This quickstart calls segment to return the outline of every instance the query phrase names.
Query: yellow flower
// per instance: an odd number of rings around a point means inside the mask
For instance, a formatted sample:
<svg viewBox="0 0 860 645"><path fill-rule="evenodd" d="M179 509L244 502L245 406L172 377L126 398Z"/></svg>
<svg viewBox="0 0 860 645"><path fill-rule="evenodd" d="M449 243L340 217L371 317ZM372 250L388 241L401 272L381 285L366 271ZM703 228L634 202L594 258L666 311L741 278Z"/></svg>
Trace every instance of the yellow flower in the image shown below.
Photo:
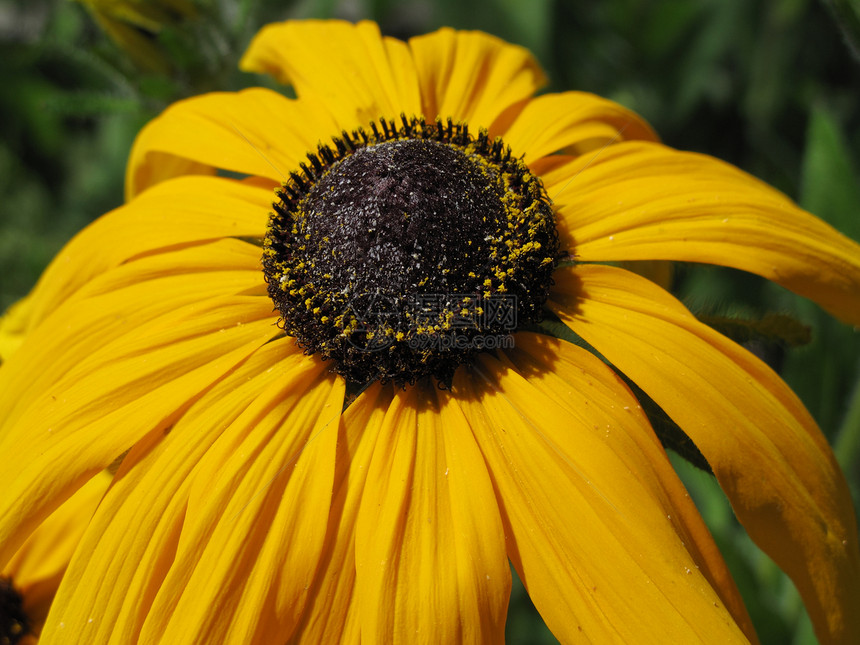
<svg viewBox="0 0 860 645"><path fill-rule="evenodd" d="M609 101L579 92L534 96L544 77L529 52L484 34L446 29L405 42L382 37L373 23L287 22L262 29L242 61L244 69L271 73L296 89L295 101L265 89L206 95L177 103L141 131L126 173L128 203L89 226L60 253L29 297L23 343L0 369L0 452L7 470L0 502L0 540L4 562L54 508L121 455L125 455L62 580L42 636L44 643L144 642L497 642L502 640L513 564L549 628L562 642L755 642L748 615L720 555L633 394L607 364L582 346L521 330L507 346L509 316L496 306L516 298L514 325L536 319L544 306L655 400L698 446L752 538L796 581L822 643L848 643L860 640L860 559L852 501L829 446L797 398L767 365L696 319L662 287L616 264L644 260L709 262L755 272L813 300L841 319L860 324L860 247L761 182L715 159L665 148L640 117ZM480 336L460 314L473 305L494 313L491 336ZM466 338L468 348L427 346ZM474 343L490 338L498 349L479 352Z"/></svg>

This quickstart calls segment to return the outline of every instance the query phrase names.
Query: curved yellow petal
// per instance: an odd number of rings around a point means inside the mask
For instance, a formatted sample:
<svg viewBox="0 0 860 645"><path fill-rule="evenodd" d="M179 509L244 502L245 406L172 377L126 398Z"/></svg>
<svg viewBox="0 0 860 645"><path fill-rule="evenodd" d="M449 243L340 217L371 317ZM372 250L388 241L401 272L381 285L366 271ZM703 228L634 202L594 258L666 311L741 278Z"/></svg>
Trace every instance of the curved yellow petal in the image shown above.
<svg viewBox="0 0 860 645"><path fill-rule="evenodd" d="M88 524L112 479L112 475L104 470L84 485L43 522L28 538L3 569L1 576L10 578L23 597L23 608L36 634L40 632L58 587L74 552Z"/></svg>
<svg viewBox="0 0 860 645"><path fill-rule="evenodd" d="M196 177L183 177L162 184L133 201L101 217L75 236L55 258L43 274L31 295L31 311L28 330L33 328L89 280L133 258L228 237L262 238L265 234L274 194L258 187L222 178Z"/></svg>
<svg viewBox="0 0 860 645"><path fill-rule="evenodd" d="M272 643L289 636L301 615L322 551L331 497L338 426L344 394L344 381L328 373L324 364L315 358L301 357L302 366L295 366L261 396L265 405L247 409L241 420L254 424L235 434L226 432L211 446L194 471L182 531L173 564L159 589L141 632L141 642L159 642L165 633L179 642Z"/></svg>
<svg viewBox="0 0 860 645"><path fill-rule="evenodd" d="M674 260L718 264L756 273L812 300L844 321L860 325L860 246L815 217L802 210L776 190L733 167L708 156L676 151L654 143L628 142L608 147L588 166L581 160L567 168L572 180L561 196L552 196L556 201L562 245L583 261L648 260Z"/></svg>
<svg viewBox="0 0 860 645"><path fill-rule="evenodd" d="M224 459L226 446L234 446L234 461L248 460L246 473L262 467L277 468L284 464L257 465L269 455L253 448L255 440L268 433L274 442L302 442L297 436L310 430L306 426L292 432L278 423L287 410L294 409L301 397L320 376L320 367L301 355L289 338L266 344L192 404L167 434L150 434L126 455L117 473L115 483L104 500L80 546L57 597L46 630L46 642L146 642L139 635L145 620L167 620L170 616L151 612L156 595L173 569L193 568L194 562L179 561L176 554L198 532L203 521L199 513L211 506L234 504L233 513L224 510L224 522L232 517L238 526L246 522L234 508L239 502L247 504L249 514L257 511L270 491L262 484L256 495L244 493L239 500L234 493L215 485L225 483L211 473L212 460L220 459L226 472L231 458ZM272 480L275 490L283 490L284 481ZM201 497L200 490L208 488L210 495ZM289 479L291 472L285 468L284 479ZM263 523L259 530L271 529Z"/></svg>
<svg viewBox="0 0 860 645"><path fill-rule="evenodd" d="M338 134L341 128L352 130L382 116L392 118L403 112L410 116L419 114L421 106L418 82L413 63L403 42L381 36L377 24L366 21L356 24L331 20L307 20L278 23L265 26L254 38L240 63L242 70L271 74L279 81L293 86L301 101L312 100L319 101L338 123L338 129L328 134Z"/></svg>
<svg viewBox="0 0 860 645"><path fill-rule="evenodd" d="M490 131L491 136L501 135L517 156L522 154L526 163L532 163L543 157L563 150L572 149L578 152L587 152L614 142L641 139L656 141L657 136L646 122L635 113L612 101L584 92L568 92L539 96L528 102L517 115L511 124L501 129L497 123Z"/></svg>
<svg viewBox="0 0 860 645"><path fill-rule="evenodd" d="M57 307L40 326L29 333L20 354L11 358L0 370L0 427L9 425L30 405L73 369L99 351L107 344L121 337L138 337L142 327L161 317L184 307L198 307L210 300L253 292L261 286L260 270L252 265L259 264L259 250L251 245L235 240L225 240L142 258L108 271L89 282L68 300ZM270 308L268 299L260 304Z"/></svg>
<svg viewBox="0 0 860 645"><path fill-rule="evenodd" d="M111 294L120 290L137 286L149 281L185 276L189 290L193 290L195 279L207 280L212 272L223 274L224 284L218 295L232 295L256 289L262 294L266 293L261 263L261 246L243 240L228 237L207 241L202 241L193 245L159 249L149 253L139 255L95 277L84 285L69 299L74 301ZM241 279L234 281L230 280L233 275Z"/></svg>
<svg viewBox="0 0 860 645"><path fill-rule="evenodd" d="M711 643L716 642L744 643L748 641L688 551L673 515L675 510L648 460L634 448L635 440L616 441L615 436L651 432L641 412L618 404L632 402L630 394L616 384L610 389L590 375L605 370L583 361L582 391L570 395L589 402L588 411L575 416L511 367L483 354L471 369L460 369L455 376L454 386L488 467L502 512L509 554L538 610L553 633L563 642ZM603 409L609 401L615 401L616 408Z"/></svg>
<svg viewBox="0 0 860 645"><path fill-rule="evenodd" d="M125 200L129 201L148 188L177 177L184 176L217 176L219 170L214 166L199 162L167 152L162 152L156 149L150 149L140 155L132 162L133 147L126 165L124 192ZM146 125L137 135L137 142L147 127ZM142 141L140 150L146 141ZM149 125L155 122L151 121Z"/></svg>
<svg viewBox="0 0 860 645"><path fill-rule="evenodd" d="M501 520L485 465L468 430L468 425L452 396L438 396L432 384L425 383L396 394L378 433L356 524L356 592L360 603L363 642L402 642L416 637L426 643L478 643L502 641L511 581Z"/></svg>
<svg viewBox="0 0 860 645"><path fill-rule="evenodd" d="M308 601L300 624L290 640L295 643L359 643L361 639L360 602L355 593L356 564L355 559L356 522L367 479L370 464L382 421L391 403L393 392L392 386L374 384L351 404L344 413L335 466L335 479L327 533L315 581L308 592Z"/></svg>
<svg viewBox="0 0 860 645"><path fill-rule="evenodd" d="M11 305L0 317L0 364L8 360L16 351L25 338L30 322L33 307L31 297L25 297Z"/></svg>
<svg viewBox="0 0 860 645"><path fill-rule="evenodd" d="M848 489L830 448L799 400L774 372L750 353L698 321L678 301L649 281L615 267L587 265L557 271L549 305L565 323L635 382L681 426L706 457L737 515L753 539L792 577L802 596L822 643L847 643L860 642L860 558L856 522Z"/></svg>
<svg viewBox="0 0 860 645"><path fill-rule="evenodd" d="M66 373L0 431L0 445L5 454L17 456L4 470L6 488L0 500L0 562L5 562L40 521L85 482L148 433L164 432L193 400L275 335L270 307L261 307L262 298L234 296L197 303L163 316L133 334L108 343Z"/></svg>
<svg viewBox="0 0 860 645"><path fill-rule="evenodd" d="M144 127L135 140L126 169L126 200L131 199L146 189L175 176L191 174L212 174L219 169L268 178L277 182L285 181L291 171L295 170L308 152L315 152L320 141L326 142L340 131L329 116L311 100L292 100L266 88L252 88L234 93L211 93L176 102Z"/></svg>
<svg viewBox="0 0 860 645"><path fill-rule="evenodd" d="M452 117L456 121L466 121L475 132L480 127L489 129L499 115L511 106L530 97L546 83L546 78L539 65L527 49L508 43L486 33L475 31L457 31L446 27L433 33L409 39L409 46L414 58L421 90L422 113L429 119Z"/></svg>
<svg viewBox="0 0 860 645"><path fill-rule="evenodd" d="M755 642L757 638L739 592L716 545L690 497L674 470L636 399L619 377L601 361L589 352L570 343L541 335L520 332L516 337L516 348L505 353L518 372L528 376L529 382L566 410L579 427L591 429L610 444L618 456L642 484L650 489L664 507L672 509L670 521L702 574L720 596L722 602L750 640ZM627 423L611 422L611 427L603 427L600 417L616 417L619 411L632 419ZM561 430L560 435L564 440L569 431Z"/></svg>

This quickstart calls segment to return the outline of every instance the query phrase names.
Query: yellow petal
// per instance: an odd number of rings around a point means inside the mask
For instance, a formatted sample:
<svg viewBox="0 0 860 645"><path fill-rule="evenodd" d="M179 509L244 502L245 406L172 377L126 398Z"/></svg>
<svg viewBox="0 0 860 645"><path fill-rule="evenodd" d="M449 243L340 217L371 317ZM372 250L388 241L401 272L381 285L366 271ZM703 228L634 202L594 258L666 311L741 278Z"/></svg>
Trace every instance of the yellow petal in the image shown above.
<svg viewBox="0 0 860 645"><path fill-rule="evenodd" d="M331 20L323 21L308 20L286 22L268 25L256 35L240 63L240 69L270 74L283 83L293 85L301 101L317 99L336 120L338 129L328 134L338 134L341 128L352 130L382 116L392 118L403 112L410 116L419 114L421 105L417 78L411 61L403 43L389 38L383 39L375 23L364 21L357 24Z"/></svg>
<svg viewBox="0 0 860 645"><path fill-rule="evenodd" d="M612 143L636 139L656 140L657 136L646 122L635 113L613 102L581 91L539 96L528 102L517 115L513 123L502 129L497 123L491 130L490 135L500 135L518 156L523 154L526 163L531 163L547 155L570 148L581 153Z"/></svg>
<svg viewBox="0 0 860 645"><path fill-rule="evenodd" d="M792 577L802 596L822 643L846 643L860 642L860 559L856 521L846 483L826 441L798 399L770 368L745 350L699 322L674 298L647 280L615 267L587 265L557 271L550 306L570 327L636 383L680 425L706 457L738 517L753 539Z"/></svg>
<svg viewBox="0 0 860 645"><path fill-rule="evenodd" d="M215 176L219 173L216 167L155 149L150 149L133 161L132 156L136 150L133 146L126 166L125 187L125 200L130 200L146 189L176 177L189 175L194 176ZM146 125L137 135L136 142L146 129ZM133 168L134 176L130 175Z"/></svg>
<svg viewBox="0 0 860 645"><path fill-rule="evenodd" d="M504 626L511 581L502 526L486 467L468 431L468 425L452 396L437 396L433 386L426 383L396 394L379 431L356 525L356 592L360 603L363 641L370 642L402 642L417 636L424 642L455 643L500 642L504 637Z"/></svg>
<svg viewBox="0 0 860 645"><path fill-rule="evenodd" d="M0 562L5 562L40 521L85 482L148 433L163 432L193 400L274 335L272 314L260 305L261 298L235 297L218 299L180 309L138 329L138 333L106 344L63 376L0 432L4 454L17 456L4 470L6 488L0 500Z"/></svg>
<svg viewBox="0 0 860 645"><path fill-rule="evenodd" d="M88 482L46 519L28 538L2 571L2 575L11 578L23 597L23 608L31 623L40 631L63 575L78 544L90 520L112 479L112 475L104 470Z"/></svg>
<svg viewBox="0 0 860 645"><path fill-rule="evenodd" d="M298 462L264 462L290 443L304 446L314 424L290 424L284 419L300 406L301 397L309 392L308 404L326 397L314 388L321 374L321 366L297 352L292 339L285 338L260 348L248 360L193 404L166 436L152 434L135 446L122 462L115 481L82 542L56 600L47 629L49 642L138 642L144 620L167 622L173 609L154 611L152 605L168 577L192 572L195 562L179 556L181 550L200 546L200 529L210 521L227 523L232 520L238 536L246 535L249 544L260 545L261 534L276 530L259 517L260 507L275 508L270 496L284 491ZM260 468L282 469L281 477L261 477ZM248 529L246 512L260 519L260 527ZM238 473L236 490L225 490L226 480ZM227 595L241 588L239 584L215 589ZM221 463L224 469L213 475L214 463ZM233 558L221 556L224 564L237 563ZM223 523L210 537L223 534ZM250 580L252 574L237 567Z"/></svg>
<svg viewBox="0 0 860 645"><path fill-rule="evenodd" d="M218 295L232 295L259 287L260 293L266 293L261 263L261 249L258 245L232 238L223 238L210 241L202 241L195 245L161 249L137 256L95 277L79 289L70 299L75 301L110 294L120 290L140 285L145 282L173 277L184 276L189 283L198 278L206 281L211 273L221 273L225 283ZM188 284L189 289L194 285Z"/></svg>
<svg viewBox="0 0 860 645"><path fill-rule="evenodd" d="M361 639L360 603L355 594L355 548L356 520L363 495L369 467L383 418L390 405L393 394L392 387L375 384L362 394L348 407L343 416L342 435L338 441L338 452L335 464L335 481L327 533L315 581L308 593L309 597L302 620L291 640L296 643L359 643Z"/></svg>
<svg viewBox="0 0 860 645"><path fill-rule="evenodd" d="M505 42L491 35L476 31L456 31L449 28L444 28L436 32L410 39L409 43L414 59L421 89L422 112L429 119L452 117L456 121L466 121L475 132L480 127L489 129L498 116L512 105L530 97L545 84L546 79L539 65L528 50Z"/></svg>
<svg viewBox="0 0 860 645"><path fill-rule="evenodd" d="M487 462L502 512L509 554L531 597L550 629L561 641L677 643L748 642L688 551L671 515L676 512L650 462L633 447L649 438L616 440L613 436L650 432L640 410L604 409L605 403L630 401L630 395L617 385L611 389L590 375L595 372L603 382L609 378L586 360L581 391L570 396L589 401L588 409L575 416L510 367L484 354L473 368L457 371L454 385L483 456Z"/></svg>
<svg viewBox="0 0 860 645"><path fill-rule="evenodd" d="M583 261L648 260L674 260L720 264L756 273L812 300L842 320L860 325L860 246L815 217L798 208L782 194L728 164L703 155L675 151L653 143L628 142L608 147L585 169L586 162L578 161L567 168L572 180L561 196L551 195L557 204L562 245Z"/></svg>
<svg viewBox="0 0 860 645"><path fill-rule="evenodd" d="M259 267L259 249L248 243L227 239L207 244L142 258L107 271L89 282L68 300L58 305L41 325L29 333L20 356L12 357L0 371L0 426L8 425L39 396L52 387L72 369L113 341L123 336L139 336L141 326L183 307L205 306L208 300L251 292L263 285ZM260 303L264 307L272 308L267 300Z"/></svg>
<svg viewBox="0 0 860 645"><path fill-rule="evenodd" d="M32 314L32 301L29 297L25 297L11 305L0 317L0 364L8 360L18 348L25 338Z"/></svg>
<svg viewBox="0 0 860 645"><path fill-rule="evenodd" d="M182 531L173 565L159 589L141 633L141 641L153 642L170 633L177 642L203 642L270 643L287 637L294 629L304 606L324 542L331 496L338 426L344 393L344 380L327 373L326 366L313 357L300 357L301 362L264 393L262 404L248 409L241 419L253 427L241 427L241 434L225 433L208 451L195 470Z"/></svg>
<svg viewBox="0 0 860 645"><path fill-rule="evenodd" d="M88 281L110 269L139 256L227 237L243 237L262 238L265 234L269 213L273 199L272 193L257 187L221 178L185 177L161 184L132 202L101 217L75 236L56 257L43 274L33 292L29 329L37 325L62 302Z"/></svg>
<svg viewBox="0 0 860 645"><path fill-rule="evenodd" d="M589 352L569 343L545 336L522 332L516 335L516 348L505 353L520 374L528 374L528 381L565 409L578 426L591 429L607 443L641 483L649 488L664 507L672 509L670 521L701 572L719 595L722 602L751 641L756 641L756 636L742 599L717 547L689 495L674 470L636 399L619 377L601 361ZM569 441L569 431L561 429L559 443ZM631 418L629 422L617 423L618 414ZM601 417L613 419L607 427L602 426Z"/></svg>
<svg viewBox="0 0 860 645"><path fill-rule="evenodd" d="M292 100L265 88L253 88L235 93L211 93L174 103L159 116L144 127L135 140L126 170L126 200L130 199L154 185L175 176L190 174L212 174L215 169L227 170L282 182L304 160L306 152L315 152L319 141L326 142L341 131L323 110L311 100Z"/></svg>

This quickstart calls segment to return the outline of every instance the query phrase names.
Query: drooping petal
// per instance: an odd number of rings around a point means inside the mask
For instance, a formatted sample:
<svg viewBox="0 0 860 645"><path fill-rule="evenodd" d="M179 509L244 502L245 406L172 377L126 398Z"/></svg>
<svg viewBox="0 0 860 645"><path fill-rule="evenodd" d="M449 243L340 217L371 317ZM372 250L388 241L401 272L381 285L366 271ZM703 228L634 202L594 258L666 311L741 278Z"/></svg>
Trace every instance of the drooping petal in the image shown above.
<svg viewBox="0 0 860 645"><path fill-rule="evenodd" d="M486 467L468 431L468 426L453 397L437 396L431 384L424 384L397 393L379 430L356 524L356 592L360 603L363 642L399 642L418 637L419 642L470 643L502 641L511 581L502 526Z"/></svg>
<svg viewBox="0 0 860 645"><path fill-rule="evenodd" d="M283 379L263 394L260 409L248 409L243 418L245 423L236 434L226 432L207 452L195 471L174 563L159 590L142 629L141 640L155 642L166 632L181 642L274 642L291 634L301 615L322 549L331 498L338 427L344 392L344 381L328 373L324 364L313 358L301 357L299 366L282 361Z"/></svg>
<svg viewBox="0 0 860 645"><path fill-rule="evenodd" d="M429 119L452 117L456 121L466 121L475 132L481 127L488 129L505 109L532 96L547 81L540 66L528 50L505 42L486 33L475 31L456 31L449 28L444 28L433 33L412 38L409 42L420 83L423 114Z"/></svg>
<svg viewBox="0 0 860 645"><path fill-rule="evenodd" d="M592 265L557 270L549 306L577 333L643 389L685 430L707 459L740 520L754 540L790 575L799 589L822 643L851 643L860 641L860 560L856 522L847 486L830 448L799 400L773 371L747 351L696 320L677 300L651 282L618 268Z"/></svg>
<svg viewBox="0 0 860 645"><path fill-rule="evenodd" d="M271 74L279 81L293 86L302 101L319 101L337 122L339 128L328 135L338 134L342 128L352 130L380 117L395 118L402 112L410 116L419 114L421 106L418 82L413 63L403 42L381 36L377 24L365 20L357 24L331 20L321 21L307 20L286 22L267 25L254 38L240 63L242 70Z"/></svg>
<svg viewBox="0 0 860 645"><path fill-rule="evenodd" d="M560 195L549 195L556 201L562 245L582 261L663 260L703 262L728 266L756 273L814 301L840 319L860 325L860 246L815 217L801 210L779 192L734 167L707 156L676 151L654 143L628 142L608 147L591 162L587 154L567 166L567 173L572 179Z"/></svg>
<svg viewBox="0 0 860 645"><path fill-rule="evenodd" d="M647 486L665 508L672 508L670 521L700 571L719 595L723 603L750 640L755 641L756 636L742 599L721 555L699 513L668 459L664 450L632 393L616 374L592 354L567 342L541 335L521 333L516 336L516 348L505 353L519 374L527 375L529 382L566 410L579 428L590 429L608 444L640 482ZM556 439L559 445L572 444L569 431L561 428ZM620 414L631 420L622 423L612 422L605 427L601 426L602 418L617 418Z"/></svg>
<svg viewBox="0 0 860 645"><path fill-rule="evenodd" d="M510 125L497 122L490 131L490 136L501 135L509 146L529 164L547 155L568 149L581 153L590 151L597 147L601 148L609 143L636 139L657 140L657 136L646 122L635 113L609 100L585 92L565 92L567 93L542 95L528 102L518 113Z"/></svg>
<svg viewBox="0 0 860 645"><path fill-rule="evenodd" d="M679 528L689 519L690 507L681 509L684 520L672 516L677 512L657 468L637 449L641 446L653 456L652 439L635 435L652 432L631 396L592 358L578 357L584 373L567 388L572 399L583 406L579 414L573 414L511 367L484 354L474 367L456 372L454 384L478 444L487 463L502 512L509 554L531 597L550 629L563 642L748 642L682 540L690 534ZM552 357L540 356L540 363L552 364Z"/></svg>
<svg viewBox="0 0 860 645"><path fill-rule="evenodd" d="M211 93L176 102L144 127L135 140L126 169L126 199L130 200L143 191L163 181L179 175L212 174L218 169L267 178L277 182L285 181L291 171L295 170L308 152L315 152L320 141L326 142L340 131L326 111L312 100L292 100L266 88L252 88L234 93Z"/></svg>
<svg viewBox="0 0 860 645"><path fill-rule="evenodd" d="M85 537L56 600L47 629L53 642L163 642L164 630L149 638L141 629L157 623L167 624L177 607L157 604L170 593L190 623L205 613L205 606L219 606L210 622L195 623L201 633L182 642L227 642L223 637L207 641L204 630L244 626L252 613L267 627L279 592L299 601L307 582L298 573L316 566L312 551L322 540L331 481L325 475L333 454L339 405L325 409L342 391L317 363L303 356L287 338L266 345L198 400L166 436L149 436L125 457L112 487ZM319 476L318 485L304 489L307 514L298 509L294 498L312 463ZM303 527L311 531L290 550L271 546L271 540L285 538L283 531ZM244 582L211 581L214 587L204 591L196 587L200 575L242 576ZM204 606L186 605L182 593L207 595ZM215 565L207 561L216 544L224 549ZM266 589L268 594L264 602L250 599L248 594ZM282 503L295 516L289 522L282 521ZM189 549L198 552L193 558L182 556ZM184 628L171 625L171 635Z"/></svg>
<svg viewBox="0 0 860 645"><path fill-rule="evenodd" d="M355 555L356 522L374 449L384 416L390 405L393 394L392 387L375 384L353 402L344 413L335 466L335 481L327 533L315 581L308 593L309 598L300 624L291 641L297 643L359 643L361 639L360 602L355 593L356 564Z"/></svg>
<svg viewBox="0 0 860 645"><path fill-rule="evenodd" d="M228 237L245 237L261 239L264 235L273 198L272 193L257 187L221 178L197 177L183 177L160 185L134 201L101 217L75 236L54 259L40 279L32 294L28 330L33 328L85 283L108 270L137 257Z"/></svg>
<svg viewBox="0 0 860 645"><path fill-rule="evenodd" d="M107 344L75 366L0 431L3 454L16 456L14 462L7 463L4 473L6 487L0 502L0 562L5 562L40 521L93 475L103 469L148 433L164 432L190 403L276 334L270 310L259 297L235 296L186 306L138 329L140 333L119 338Z"/></svg>
<svg viewBox="0 0 860 645"><path fill-rule="evenodd" d="M211 299L251 292L262 287L259 265L259 248L238 240L225 239L210 243L144 257L107 271L86 284L68 300L59 304L42 324L29 332L21 355L9 359L0 374L0 426L10 423L31 403L76 366L110 342L122 336L139 335L139 328L164 315L183 307L201 305Z"/></svg>
<svg viewBox="0 0 860 645"><path fill-rule="evenodd" d="M23 608L36 632L40 631L63 575L80 540L90 520L112 479L112 475L106 470L89 481L44 521L13 556L0 575L10 578L23 598Z"/></svg>

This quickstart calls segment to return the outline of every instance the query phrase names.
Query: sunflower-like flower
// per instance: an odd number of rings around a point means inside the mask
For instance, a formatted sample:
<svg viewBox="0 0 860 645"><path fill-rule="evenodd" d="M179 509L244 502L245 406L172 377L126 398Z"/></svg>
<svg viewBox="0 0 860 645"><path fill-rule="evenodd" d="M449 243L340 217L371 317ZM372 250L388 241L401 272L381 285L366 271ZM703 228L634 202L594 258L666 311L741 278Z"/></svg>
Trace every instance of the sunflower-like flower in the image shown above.
<svg viewBox="0 0 860 645"><path fill-rule="evenodd" d="M750 535L795 581L823 643L860 641L860 556L850 495L829 446L802 404L774 372L747 351L701 322L659 285L618 265L636 259L709 262L757 273L813 300L840 319L860 324L860 247L764 184L721 161L664 147L641 118L608 100L577 92L534 96L545 78L529 52L482 33L446 29L405 42L381 36L374 23L289 22L263 28L242 60L244 70L269 73L295 89L297 100L263 88L206 95L176 103L144 129L134 145L127 172L127 204L96 221L61 251L14 319L20 345L0 370L0 449L5 466L0 531L3 561L67 498L121 457L117 472L78 545L41 635L44 643L497 642L503 640L512 563L549 628L564 642L756 642L753 627L719 552L622 374L657 403L699 448ZM577 344L541 333L545 311L583 340Z"/></svg>

